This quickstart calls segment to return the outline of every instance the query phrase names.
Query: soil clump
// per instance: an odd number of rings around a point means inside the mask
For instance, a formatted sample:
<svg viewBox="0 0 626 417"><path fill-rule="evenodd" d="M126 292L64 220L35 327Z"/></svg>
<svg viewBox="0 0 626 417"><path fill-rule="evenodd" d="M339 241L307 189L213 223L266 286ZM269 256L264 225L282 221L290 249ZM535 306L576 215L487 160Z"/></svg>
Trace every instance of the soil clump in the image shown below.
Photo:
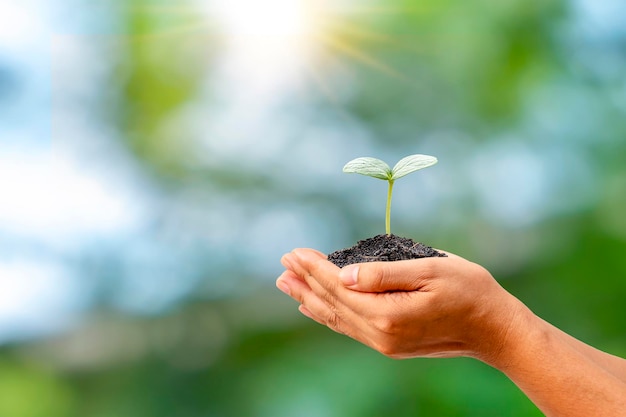
<svg viewBox="0 0 626 417"><path fill-rule="evenodd" d="M390 235L382 234L373 237L358 241L354 246L336 251L328 255L328 260L340 267L356 263L383 261L393 261L432 257L446 257L447 255L412 239L400 237L392 234Z"/></svg>

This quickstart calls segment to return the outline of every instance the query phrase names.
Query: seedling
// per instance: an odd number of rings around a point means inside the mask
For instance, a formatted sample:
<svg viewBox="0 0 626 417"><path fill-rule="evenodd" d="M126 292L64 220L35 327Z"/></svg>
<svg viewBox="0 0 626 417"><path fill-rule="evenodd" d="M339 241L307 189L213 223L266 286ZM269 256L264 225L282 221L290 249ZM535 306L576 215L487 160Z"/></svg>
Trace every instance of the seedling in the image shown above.
<svg viewBox="0 0 626 417"><path fill-rule="evenodd" d="M349 161L343 168L343 172L348 173L356 173L388 181L388 188L385 223L387 235L391 235L390 224L391 201L394 182L398 179L413 172L433 165L437 163L437 158L428 155L416 154L402 158L392 169L382 160L370 157L362 157Z"/></svg>

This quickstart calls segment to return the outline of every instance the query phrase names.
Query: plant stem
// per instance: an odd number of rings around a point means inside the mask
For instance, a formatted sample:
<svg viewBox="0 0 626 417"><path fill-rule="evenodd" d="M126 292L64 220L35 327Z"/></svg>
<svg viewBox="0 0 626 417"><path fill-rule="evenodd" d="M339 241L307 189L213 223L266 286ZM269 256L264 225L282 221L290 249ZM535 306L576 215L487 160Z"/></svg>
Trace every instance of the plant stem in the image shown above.
<svg viewBox="0 0 626 417"><path fill-rule="evenodd" d="M386 234L391 236L390 221L391 203L394 180L389 179L391 180L388 180L389 183L387 199L386 212L386 220L385 224L386 228Z"/></svg>

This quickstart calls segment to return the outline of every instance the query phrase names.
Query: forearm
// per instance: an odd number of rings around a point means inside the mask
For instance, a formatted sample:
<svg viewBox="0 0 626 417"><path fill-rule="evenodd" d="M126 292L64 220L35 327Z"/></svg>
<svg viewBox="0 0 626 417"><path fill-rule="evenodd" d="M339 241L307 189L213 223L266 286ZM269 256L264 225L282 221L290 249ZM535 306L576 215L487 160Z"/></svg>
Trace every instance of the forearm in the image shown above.
<svg viewBox="0 0 626 417"><path fill-rule="evenodd" d="M547 323L545 324L553 328L556 335L557 334L559 338L586 357L622 381L626 383L626 359L607 353L588 345L555 327Z"/></svg>
<svg viewBox="0 0 626 417"><path fill-rule="evenodd" d="M613 417L624 416L626 408L626 383L614 372L606 369L618 361L600 354L592 348L570 337L525 309L508 336L503 350L490 364L505 373L548 417L588 417L592 416Z"/></svg>

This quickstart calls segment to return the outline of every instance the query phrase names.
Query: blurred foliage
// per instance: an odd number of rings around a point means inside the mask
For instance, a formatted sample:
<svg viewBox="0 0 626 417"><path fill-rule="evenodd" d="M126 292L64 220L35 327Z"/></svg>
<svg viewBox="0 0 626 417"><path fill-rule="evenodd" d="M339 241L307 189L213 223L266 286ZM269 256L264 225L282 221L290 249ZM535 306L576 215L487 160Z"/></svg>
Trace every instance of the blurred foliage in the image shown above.
<svg viewBox="0 0 626 417"><path fill-rule="evenodd" d="M197 16L198 11L186 2L177 2L177 8L156 2L132 1L122 4L120 17L124 22L127 34L125 52L126 58L121 58L112 79L120 89L119 101L115 116L121 129L125 132L124 138L135 155L158 172L175 177L184 175L183 168L191 152L184 139L175 129L168 129L167 122L178 114L190 100L195 99L195 94L207 72L212 53L212 44L202 19Z"/></svg>
<svg viewBox="0 0 626 417"><path fill-rule="evenodd" d="M269 128L241 145L215 134L222 104L215 75L221 45L214 22L204 22L193 2L165 3L135 0L121 3L114 18L121 23L124 41L111 59L111 74L101 96L114 98L101 117L118 130L120 143L165 201L175 214L157 216L151 226L156 232L146 238L167 248L151 258L154 264L191 247L192 254L181 261L201 279L178 302L154 315L135 316L106 304L92 306L83 321L67 333L3 347L0 353L0 415L15 417L213 417L538 416L542 414L502 374L470 359L393 361L298 316L295 304L271 288L272 279L265 250L314 241L327 251L381 231L382 215L368 197L384 193L344 180L351 191L338 184L341 162L367 151L391 160L416 149L439 156L442 173L419 184L426 192L399 191L395 229L484 264L513 293L544 318L592 345L626 357L626 325L621 313L626 287L626 164L626 64L624 31L599 37L585 29L575 3L562 0L388 1L382 6L358 6L325 23L330 34L321 45L314 75L279 107L271 127L284 129L280 147L264 137L278 134ZM539 220L513 223L483 208L477 189L468 185L474 174L483 184L483 196L496 187L501 206L521 192L517 186L533 179L535 165L524 166L523 178L511 178L513 166L498 159L521 151L545 157L542 174L557 185L542 191ZM102 291L126 273L124 262L134 248L127 247L119 259L100 258L87 264L86 274L115 276ZM313 226L297 229L298 222L297 211ZM160 265L148 270L156 286ZM168 238L181 230L191 231L184 239ZM269 225L254 235L249 231L265 221ZM431 194L434 203L419 196Z"/></svg>
<svg viewBox="0 0 626 417"><path fill-rule="evenodd" d="M564 13L565 5L560 1L507 1L498 3L487 1L403 2L408 12L387 20L381 29L386 35L386 42L368 45L372 53L407 78L412 86L407 92L404 83L377 82L364 84L363 97L353 101L354 111L364 119L373 121L372 128L384 129L380 136L400 142L416 131L440 127L455 128L483 133L489 129L499 128L517 118L523 107L524 99L539 85L544 82L560 68L559 55L555 53L555 27ZM383 108L394 102L394 111Z"/></svg>

